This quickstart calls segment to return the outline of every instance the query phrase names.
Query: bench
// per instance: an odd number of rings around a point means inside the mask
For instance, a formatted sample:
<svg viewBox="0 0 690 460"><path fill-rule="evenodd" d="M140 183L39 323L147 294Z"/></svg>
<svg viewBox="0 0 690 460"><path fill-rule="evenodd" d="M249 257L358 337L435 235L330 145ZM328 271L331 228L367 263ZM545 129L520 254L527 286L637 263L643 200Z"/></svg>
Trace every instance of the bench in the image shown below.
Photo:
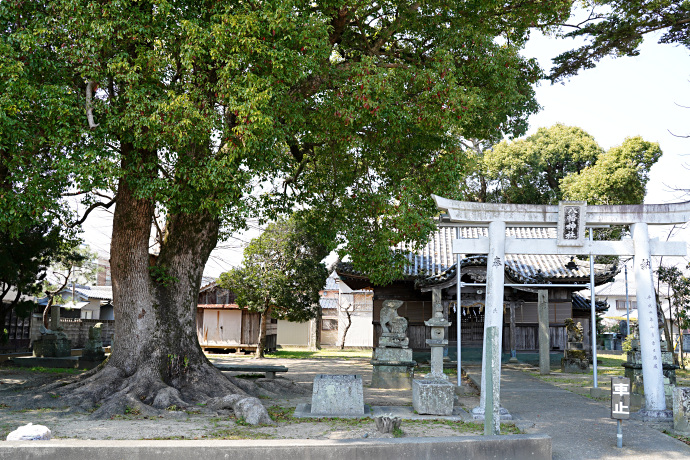
<svg viewBox="0 0 690 460"><path fill-rule="evenodd" d="M229 364L217 363L213 365L221 371L248 372L264 373L267 379L271 379L275 378L277 372L288 372L288 368L284 366L274 365L239 365Z"/></svg>

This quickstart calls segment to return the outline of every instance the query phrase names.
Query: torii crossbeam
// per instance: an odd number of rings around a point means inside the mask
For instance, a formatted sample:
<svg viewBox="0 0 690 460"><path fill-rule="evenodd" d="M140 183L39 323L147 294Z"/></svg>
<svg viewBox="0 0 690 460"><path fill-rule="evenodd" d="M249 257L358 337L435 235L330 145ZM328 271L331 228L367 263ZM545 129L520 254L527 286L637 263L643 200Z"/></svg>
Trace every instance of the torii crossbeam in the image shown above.
<svg viewBox="0 0 690 460"><path fill-rule="evenodd" d="M439 209L447 212L452 223L489 227L489 238L453 240L453 254L488 254L485 325L485 348L492 346L491 356L501 356L501 335L491 344L487 344L486 331L490 326L502 331L503 319L504 263L506 254L619 255L634 256L634 270L637 287L637 302L645 397L645 417L669 418L665 401L660 342L651 261L651 256L683 256L687 254L687 245L683 242L663 242L649 239L648 225L664 225L681 224L690 221L690 202L650 205L619 205L589 206L584 202L561 202L557 205L531 205L475 203L451 200L432 195ZM632 239L617 241L589 241L585 239L585 228L607 225L631 225ZM506 238L506 225L538 227L558 226L558 238L554 240ZM494 419L498 424L500 403L500 358L491 369L493 388L485 388L486 379L482 378L482 401L489 391L493 396L493 405ZM485 369L487 351L484 352L482 369Z"/></svg>

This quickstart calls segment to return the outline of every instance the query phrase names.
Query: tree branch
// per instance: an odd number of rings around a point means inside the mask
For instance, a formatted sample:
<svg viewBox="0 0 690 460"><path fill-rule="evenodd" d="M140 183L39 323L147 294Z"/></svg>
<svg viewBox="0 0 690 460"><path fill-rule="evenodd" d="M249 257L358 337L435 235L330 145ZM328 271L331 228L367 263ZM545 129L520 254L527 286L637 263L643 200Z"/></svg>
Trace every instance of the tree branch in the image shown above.
<svg viewBox="0 0 690 460"><path fill-rule="evenodd" d="M94 203L88 207L81 219L78 220L70 225L69 226L71 229L82 224L93 210L99 207L102 207L106 209L110 208L117 200L117 195L111 199L108 203L98 202Z"/></svg>
<svg viewBox="0 0 690 460"><path fill-rule="evenodd" d="M93 96L93 90L95 83L93 80L89 80L86 87L86 110L88 123L90 129L94 129L100 125L94 122L93 113L93 106L92 102Z"/></svg>

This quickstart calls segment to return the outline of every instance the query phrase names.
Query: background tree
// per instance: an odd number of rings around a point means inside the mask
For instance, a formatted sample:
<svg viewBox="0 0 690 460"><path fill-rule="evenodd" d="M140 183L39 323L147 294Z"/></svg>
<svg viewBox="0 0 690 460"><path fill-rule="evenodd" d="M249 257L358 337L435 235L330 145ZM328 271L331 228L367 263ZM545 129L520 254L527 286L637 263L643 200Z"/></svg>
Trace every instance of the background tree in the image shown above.
<svg viewBox="0 0 690 460"><path fill-rule="evenodd" d="M679 332L679 361L681 366L685 369L685 365L683 343L683 330L690 327L690 313L688 310L690 306L690 279L684 275L682 271L676 266L660 266L657 270L658 280L666 284L668 289L669 309L669 313L672 332L674 323Z"/></svg>
<svg viewBox="0 0 690 460"><path fill-rule="evenodd" d="M525 138L511 142L503 141L486 152L480 166L490 183L487 201L494 202L536 204L555 204L564 197L560 182L566 177L574 174L595 163L604 150L596 142L593 137L580 128L557 124L548 128L540 128L536 133Z"/></svg>
<svg viewBox="0 0 690 460"><path fill-rule="evenodd" d="M614 147L605 152L588 133L579 128L557 124L548 128L541 128L533 135L511 142L503 141L478 155L474 175L484 176L484 184L481 190L471 188L467 195L480 201L533 204L556 204L561 200L584 200L591 204L637 204L643 201L651 167L658 161L662 153L658 144L645 141L639 137L628 138L619 146ZM475 187L480 183L474 180Z"/></svg>
<svg viewBox="0 0 690 460"><path fill-rule="evenodd" d="M283 219L269 225L263 234L251 241L245 250L242 265L220 275L219 286L229 289L235 294L238 305L260 314L259 342L256 351L256 358L263 358L266 341L266 322L270 318L301 322L314 318L319 308L320 292L329 273L321 260L328 255L328 248L319 243L303 222L296 215L289 219Z"/></svg>
<svg viewBox="0 0 690 460"><path fill-rule="evenodd" d="M659 144L645 141L640 136L625 139L622 145L613 147L598 157L596 163L588 166L573 174L564 177L561 181L561 187L564 191L564 198L571 200L582 200L592 204L639 204L643 202L651 168L660 158L662 154Z"/></svg>
<svg viewBox="0 0 690 460"><path fill-rule="evenodd" d="M220 236L244 226L247 215L271 219L300 205L328 223L323 238L341 245L357 267L371 272L372 279L384 282L402 271L403 257L387 249L401 241L422 244L432 229L430 217L437 213L429 194L456 195L466 159L457 138L493 139L523 134L529 115L538 109L532 85L542 76L536 62L519 54L532 28L557 24L568 18L571 1L481 2L374 3L281 1L160 0L97 2L82 0L59 0L50 2L0 2L0 81L3 86L1 163L13 177L17 193L0 195L4 222L9 227L35 213L50 213L75 226L94 208L115 206L111 252L117 345L105 366L62 390L59 402L89 409L99 405L93 417L108 417L131 406L152 414L173 404L182 407L241 389L208 362L197 342L195 309L203 268ZM155 259L148 256L152 228L160 229L160 251ZM83 212L75 218L60 195L74 194ZM37 203L23 208L13 197L34 196Z"/></svg>
<svg viewBox="0 0 690 460"><path fill-rule="evenodd" d="M58 227L52 227L47 223L41 223L28 228L21 232L13 234L6 230L0 232L0 292L0 318L2 322L13 309L18 317L28 317L38 304L33 301L27 297L38 296L43 292L43 283L49 271L49 266L63 260L74 248L78 242L62 235ZM7 331L3 328L0 332L0 341L7 340Z"/></svg>
<svg viewBox="0 0 690 460"><path fill-rule="evenodd" d="M87 284L95 281L98 268L96 262L97 254L91 251L88 247L81 246L71 248L63 252L59 257L54 260L49 269L49 275L43 279L42 288L40 292L48 299L46 306L43 311L43 324L47 329L49 326L48 319L52 305L62 305L64 302L62 295L63 290L69 285L70 281L74 284Z"/></svg>

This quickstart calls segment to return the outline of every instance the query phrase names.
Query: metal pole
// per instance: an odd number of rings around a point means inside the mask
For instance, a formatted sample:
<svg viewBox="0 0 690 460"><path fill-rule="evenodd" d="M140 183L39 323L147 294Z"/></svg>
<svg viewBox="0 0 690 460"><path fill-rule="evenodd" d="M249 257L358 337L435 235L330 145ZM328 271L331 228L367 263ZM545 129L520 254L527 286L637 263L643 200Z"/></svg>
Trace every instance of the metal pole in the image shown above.
<svg viewBox="0 0 690 460"><path fill-rule="evenodd" d="M589 259L590 265L590 286L591 308L591 329L592 345L593 367L593 387L598 389L597 368L596 332L596 321L595 298L594 268L594 261L593 256L590 251ZM589 228L589 239L591 243L593 240L593 229Z"/></svg>
<svg viewBox="0 0 690 460"><path fill-rule="evenodd" d="M629 302L628 289L627 264L627 260L624 265L625 281L625 291L626 313L626 339L630 334L630 319Z"/></svg>
<svg viewBox="0 0 690 460"><path fill-rule="evenodd" d="M458 387L462 386L461 369L461 308L462 310L461 301L461 257L459 253L456 257L457 275L457 280L456 325L457 332L456 336L457 344L456 346L457 350L457 385Z"/></svg>
<svg viewBox="0 0 690 460"><path fill-rule="evenodd" d="M618 448L622 448L622 436L623 438L622 431L622 423L621 419L617 419L617 446Z"/></svg>

